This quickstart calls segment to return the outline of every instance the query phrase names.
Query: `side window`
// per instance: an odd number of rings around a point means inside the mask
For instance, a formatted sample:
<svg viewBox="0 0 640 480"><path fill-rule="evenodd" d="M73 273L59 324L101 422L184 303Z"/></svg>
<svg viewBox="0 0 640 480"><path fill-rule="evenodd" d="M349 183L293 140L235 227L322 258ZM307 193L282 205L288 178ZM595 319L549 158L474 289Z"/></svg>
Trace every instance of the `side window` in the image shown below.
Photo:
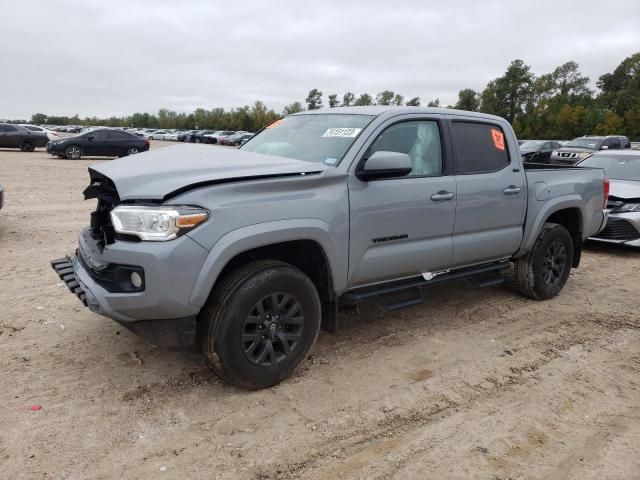
<svg viewBox="0 0 640 480"><path fill-rule="evenodd" d="M552 146L551 142L547 142L543 144L541 148L542 151L547 151L551 149L552 147Z"/></svg>
<svg viewBox="0 0 640 480"><path fill-rule="evenodd" d="M456 155L456 174L478 174L494 172L502 169L510 163L504 132L499 126L475 122L453 121L452 126L452 138Z"/></svg>
<svg viewBox="0 0 640 480"><path fill-rule="evenodd" d="M551 142L551 145L552 149L556 149L561 148L561 145L559 143L555 142Z"/></svg>
<svg viewBox="0 0 640 480"><path fill-rule="evenodd" d="M5 128L5 132L15 132L19 130L15 127L10 125L6 125Z"/></svg>
<svg viewBox="0 0 640 480"><path fill-rule="evenodd" d="M609 148L612 149L620 149L621 147L621 142L619 138L615 138L615 137L609 139Z"/></svg>
<svg viewBox="0 0 640 480"><path fill-rule="evenodd" d="M408 176L436 176L442 174L442 151L438 124L434 121L407 121L390 126L380 134L369 148L365 156L368 157L378 151L388 151L408 154L412 164L412 173Z"/></svg>
<svg viewBox="0 0 640 480"><path fill-rule="evenodd" d="M92 134L89 135L94 137L94 141L102 141L106 139L107 138L106 131L102 130L98 130L91 133Z"/></svg>

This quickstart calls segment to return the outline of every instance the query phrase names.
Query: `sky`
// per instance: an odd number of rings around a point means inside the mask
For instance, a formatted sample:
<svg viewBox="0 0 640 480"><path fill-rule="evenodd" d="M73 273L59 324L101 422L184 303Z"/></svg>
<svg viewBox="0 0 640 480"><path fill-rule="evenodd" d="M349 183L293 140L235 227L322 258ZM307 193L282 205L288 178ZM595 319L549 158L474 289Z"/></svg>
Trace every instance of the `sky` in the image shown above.
<svg viewBox="0 0 640 480"><path fill-rule="evenodd" d="M98 0L0 0L0 118L28 118L37 111L51 115L122 116L139 111L155 113L162 107L186 113L198 108L237 107L261 100L277 111L295 101L304 101L309 90L316 87L326 95L349 92L375 94L387 88L410 98L418 95L424 104L438 97L442 105L455 104L458 91L464 88L483 89L488 81L501 75L512 60L522 58L538 76L570 60L578 62L583 73L590 77L594 88L598 76L611 71L625 58L640 50L640 0L563 0L451 1L409 0L380 1L342 0L201 1L193 0Z"/></svg>

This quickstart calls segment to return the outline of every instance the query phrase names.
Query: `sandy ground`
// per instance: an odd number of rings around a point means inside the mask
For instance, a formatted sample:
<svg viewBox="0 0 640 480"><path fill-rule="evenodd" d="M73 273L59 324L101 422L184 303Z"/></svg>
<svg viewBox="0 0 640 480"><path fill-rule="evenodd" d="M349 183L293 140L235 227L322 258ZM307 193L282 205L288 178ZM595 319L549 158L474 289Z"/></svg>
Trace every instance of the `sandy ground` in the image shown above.
<svg viewBox="0 0 640 480"><path fill-rule="evenodd" d="M563 479L639 479L640 471L640 252L590 245L559 298L537 303L502 288L476 290L463 283L429 289L426 304L396 313L383 313L374 303L341 318L342 329L335 335L321 334L315 351L291 379L272 389L249 393L221 384L196 352L163 350L149 346L113 322L89 312L59 282L48 261L74 250L79 229L86 224L94 202L83 203L81 192L88 183L87 167L100 159L73 161L54 159L42 151L30 153L0 150L0 183L6 188L6 203L0 214L0 477L39 479L235 478L264 479L410 478Z"/></svg>

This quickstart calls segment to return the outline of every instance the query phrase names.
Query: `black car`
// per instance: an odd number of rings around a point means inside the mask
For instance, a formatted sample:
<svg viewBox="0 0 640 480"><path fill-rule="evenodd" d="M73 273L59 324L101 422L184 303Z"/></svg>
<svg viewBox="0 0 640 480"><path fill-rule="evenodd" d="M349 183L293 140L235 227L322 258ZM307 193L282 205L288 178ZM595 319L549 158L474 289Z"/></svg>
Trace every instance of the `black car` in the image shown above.
<svg viewBox="0 0 640 480"><path fill-rule="evenodd" d="M61 158L78 159L82 156L94 156L121 157L140 152L145 151L149 149L149 141L124 131L113 129L96 129L84 133L80 135L50 142L47 145L47 152Z"/></svg>
<svg viewBox="0 0 640 480"><path fill-rule="evenodd" d="M597 151L604 150L616 150L627 149L631 147L628 137L617 135L609 136L587 136L575 138L561 148L554 151L550 158L550 163L572 165Z"/></svg>
<svg viewBox="0 0 640 480"><path fill-rule="evenodd" d="M177 137L177 140L181 142L185 142L189 141L188 139L191 135L196 133L198 131L194 130L190 130L188 131L184 131L180 133Z"/></svg>
<svg viewBox="0 0 640 480"><path fill-rule="evenodd" d="M44 132L35 132L19 125L5 124L0 124L0 148L18 148L23 151L30 152L37 148L46 146L49 140L47 136Z"/></svg>
<svg viewBox="0 0 640 480"><path fill-rule="evenodd" d="M219 143L223 145L232 146L239 146L246 142L249 139L255 135L254 133L248 133L237 133L221 139Z"/></svg>
<svg viewBox="0 0 640 480"><path fill-rule="evenodd" d="M527 140L520 145L519 148L524 161L528 162L543 163L549 163L551 154L556 149L562 148L562 145L558 141L540 140Z"/></svg>
<svg viewBox="0 0 640 480"><path fill-rule="evenodd" d="M0 187L0 210L3 206L4 202L4 190L1 184Z"/></svg>
<svg viewBox="0 0 640 480"><path fill-rule="evenodd" d="M187 139L185 141L193 143L209 143L208 140L203 136L208 135L215 133L215 131L213 130L199 130L189 135Z"/></svg>

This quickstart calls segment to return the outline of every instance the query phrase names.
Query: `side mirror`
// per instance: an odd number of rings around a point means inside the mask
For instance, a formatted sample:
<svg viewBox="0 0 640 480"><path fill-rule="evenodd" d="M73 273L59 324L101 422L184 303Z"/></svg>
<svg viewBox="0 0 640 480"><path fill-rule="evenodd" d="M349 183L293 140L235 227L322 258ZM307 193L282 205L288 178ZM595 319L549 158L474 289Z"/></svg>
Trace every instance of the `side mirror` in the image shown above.
<svg viewBox="0 0 640 480"><path fill-rule="evenodd" d="M408 154L386 151L377 151L367 159L362 169L356 172L356 176L361 180L365 181L381 179L402 177L411 173L412 169L411 159Z"/></svg>

